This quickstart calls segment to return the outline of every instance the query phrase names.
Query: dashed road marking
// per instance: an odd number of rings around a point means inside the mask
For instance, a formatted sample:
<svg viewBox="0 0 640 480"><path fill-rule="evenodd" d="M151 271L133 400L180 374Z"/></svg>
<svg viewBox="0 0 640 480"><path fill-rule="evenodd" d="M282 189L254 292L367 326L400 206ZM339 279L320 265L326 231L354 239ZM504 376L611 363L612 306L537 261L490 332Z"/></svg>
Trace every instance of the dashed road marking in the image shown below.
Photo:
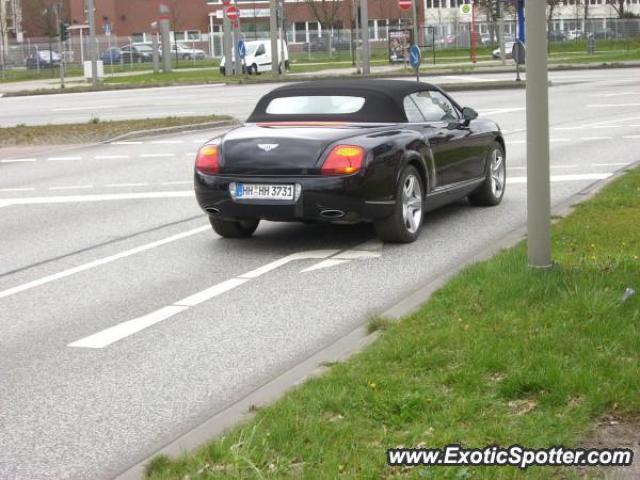
<svg viewBox="0 0 640 480"><path fill-rule="evenodd" d="M109 144L114 145L139 145L145 143L141 141L116 141Z"/></svg>
<svg viewBox="0 0 640 480"><path fill-rule="evenodd" d="M0 206L23 205L51 204L66 203L78 203L108 201L124 200L147 199L177 198L190 197L194 197L194 192L190 190L188 191L170 191L121 193L76 195L68 196L35 197L15 198L0 198Z"/></svg>
<svg viewBox="0 0 640 480"><path fill-rule="evenodd" d="M582 140L585 141L595 141L606 140L610 140L614 137L606 136L593 136L591 137L582 137Z"/></svg>
<svg viewBox="0 0 640 480"><path fill-rule="evenodd" d="M15 163L30 162L34 162L38 160L35 158L19 158L17 159L8 159L0 160L0 163Z"/></svg>
<svg viewBox="0 0 640 480"><path fill-rule="evenodd" d="M207 225L193 229L133 248L74 267L16 286L0 292L0 298L4 298L57 280L71 276L77 273L83 272L115 261L124 258L164 245L210 230L210 226Z"/></svg>
<svg viewBox="0 0 640 480"><path fill-rule="evenodd" d="M146 186L150 185L146 182L141 182L139 183L122 183L106 184L105 187L110 188L114 188L133 187L139 187Z"/></svg>
<svg viewBox="0 0 640 480"><path fill-rule="evenodd" d="M628 139L640 139L640 135L630 135L626 136L624 136L621 138Z"/></svg>
<svg viewBox="0 0 640 480"><path fill-rule="evenodd" d="M129 155L128 155L98 155L94 157L94 159L99 160L121 159L131 158L130 157Z"/></svg>
<svg viewBox="0 0 640 480"><path fill-rule="evenodd" d="M25 192L34 191L35 189L36 188L28 187L17 187L15 188L4 188L0 189L0 192Z"/></svg>
<svg viewBox="0 0 640 480"><path fill-rule="evenodd" d="M85 189L89 189L93 188L93 185L72 185L70 186L59 186L49 187L49 190L55 191L60 190L64 190Z"/></svg>
<svg viewBox="0 0 640 480"><path fill-rule="evenodd" d="M45 160L50 161L78 161L82 159L82 157L78 156L68 156L64 157L49 157Z"/></svg>

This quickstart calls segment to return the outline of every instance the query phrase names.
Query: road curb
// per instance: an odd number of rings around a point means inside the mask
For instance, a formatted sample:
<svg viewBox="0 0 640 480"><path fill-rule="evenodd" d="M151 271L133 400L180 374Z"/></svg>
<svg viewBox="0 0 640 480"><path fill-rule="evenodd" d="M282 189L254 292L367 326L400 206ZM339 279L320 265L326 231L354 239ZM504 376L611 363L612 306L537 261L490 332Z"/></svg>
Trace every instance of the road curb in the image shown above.
<svg viewBox="0 0 640 480"><path fill-rule="evenodd" d="M194 130L194 131L211 129L229 126L233 126L239 123L235 120L224 120L222 121L204 122L204 123L180 125L176 126L134 131L123 134L97 143L100 144L110 143L130 139L178 133Z"/></svg>
<svg viewBox="0 0 640 480"><path fill-rule="evenodd" d="M377 332L369 333L366 325L361 325L342 337L316 351L306 359L226 407L202 423L115 476L115 480L137 480L143 478L145 465L156 456L161 454L174 457L192 450L204 444L230 428L253 418L252 410L273 403L289 390L299 385L309 378L320 375L326 371L326 364L343 361L370 345L378 336ZM470 265L489 259L503 250L514 246L526 237L526 225L510 232L500 240L471 254L453 269L437 277L386 309L381 316L396 321L414 312L451 278ZM563 218L572 213L576 205L592 198L603 188L621 176L626 172L640 166L640 160L615 172L609 178L592 183L579 192L561 202L552 209L552 214L557 218Z"/></svg>

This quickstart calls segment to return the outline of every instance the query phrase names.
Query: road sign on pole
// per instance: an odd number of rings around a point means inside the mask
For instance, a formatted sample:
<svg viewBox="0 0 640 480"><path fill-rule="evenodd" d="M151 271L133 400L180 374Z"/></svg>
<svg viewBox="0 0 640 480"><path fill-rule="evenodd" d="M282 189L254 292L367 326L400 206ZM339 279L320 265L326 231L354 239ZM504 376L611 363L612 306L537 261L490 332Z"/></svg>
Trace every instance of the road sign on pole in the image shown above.
<svg viewBox="0 0 640 480"><path fill-rule="evenodd" d="M410 48L409 53L409 57L411 66L416 70L416 78L419 83L420 80L420 72L419 70L421 62L421 52L419 47L417 44L413 44Z"/></svg>
<svg viewBox="0 0 640 480"><path fill-rule="evenodd" d="M370 75L370 56L368 12L368 0L360 0L361 23L362 45L363 75Z"/></svg>
<svg viewBox="0 0 640 480"><path fill-rule="evenodd" d="M240 17L240 13L239 9L235 6L231 5L232 6L227 7L226 12L227 17L230 21L235 22Z"/></svg>
<svg viewBox="0 0 640 480"><path fill-rule="evenodd" d="M246 55L246 47L245 43L243 39L240 39L237 44L237 48L238 56L242 59L244 59Z"/></svg>
<svg viewBox="0 0 640 480"><path fill-rule="evenodd" d="M527 200L528 260L530 266L540 268L552 267L551 246L550 190L550 167L548 90L546 16L546 2L529 0L526 4L526 36L529 40L526 57L526 116L527 138Z"/></svg>
<svg viewBox="0 0 640 480"><path fill-rule="evenodd" d="M398 0L398 4L399 8L406 11L412 8L413 2L413 0Z"/></svg>

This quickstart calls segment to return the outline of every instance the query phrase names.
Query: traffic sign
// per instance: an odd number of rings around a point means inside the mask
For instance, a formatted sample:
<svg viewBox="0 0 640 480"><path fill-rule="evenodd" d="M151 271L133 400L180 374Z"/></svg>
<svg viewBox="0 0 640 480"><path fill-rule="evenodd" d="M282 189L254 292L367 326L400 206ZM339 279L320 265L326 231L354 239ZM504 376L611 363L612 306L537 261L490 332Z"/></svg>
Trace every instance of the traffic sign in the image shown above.
<svg viewBox="0 0 640 480"><path fill-rule="evenodd" d="M235 6L231 5L226 10L226 15L228 19L232 21L236 21L239 17L240 13L239 9Z"/></svg>
<svg viewBox="0 0 640 480"><path fill-rule="evenodd" d="M419 46L415 44L413 44L410 48L409 52L409 56L411 67L415 69L419 68L421 61L421 52Z"/></svg>
<svg viewBox="0 0 640 480"><path fill-rule="evenodd" d="M238 54L241 59L244 59L246 55L246 48L244 40L240 39L237 44L237 48Z"/></svg>
<svg viewBox="0 0 640 480"><path fill-rule="evenodd" d="M401 10L407 10L411 9L413 0L398 0L398 4Z"/></svg>

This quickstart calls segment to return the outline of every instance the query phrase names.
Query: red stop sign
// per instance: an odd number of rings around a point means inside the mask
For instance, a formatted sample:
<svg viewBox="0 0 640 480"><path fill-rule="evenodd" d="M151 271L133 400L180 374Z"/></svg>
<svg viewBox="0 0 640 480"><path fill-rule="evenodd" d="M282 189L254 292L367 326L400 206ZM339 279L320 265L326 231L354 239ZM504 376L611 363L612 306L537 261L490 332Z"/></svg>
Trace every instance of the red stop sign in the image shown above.
<svg viewBox="0 0 640 480"><path fill-rule="evenodd" d="M398 4L401 9L403 10L407 10L411 9L412 5L412 0L398 0Z"/></svg>
<svg viewBox="0 0 640 480"><path fill-rule="evenodd" d="M228 19L232 21L236 21L239 17L240 13L238 8L234 6L229 6L226 10L226 15Z"/></svg>

